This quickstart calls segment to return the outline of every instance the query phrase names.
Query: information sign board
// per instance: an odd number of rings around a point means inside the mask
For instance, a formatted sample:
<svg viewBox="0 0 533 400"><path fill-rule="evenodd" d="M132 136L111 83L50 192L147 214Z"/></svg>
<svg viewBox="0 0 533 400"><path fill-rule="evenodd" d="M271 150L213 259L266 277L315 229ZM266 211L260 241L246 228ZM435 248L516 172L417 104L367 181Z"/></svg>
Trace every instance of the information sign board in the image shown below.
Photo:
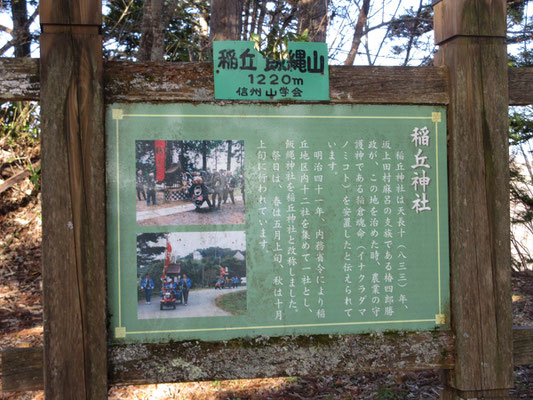
<svg viewBox="0 0 533 400"><path fill-rule="evenodd" d="M337 334L391 330L428 330L446 327L449 296L449 275L445 108L421 106L271 105L111 104L107 109L108 249L108 281L112 334L114 341L219 340L260 335Z"/></svg>
<svg viewBox="0 0 533 400"><path fill-rule="evenodd" d="M280 60L267 58L254 49L254 42L248 41L217 41L213 45L215 99L275 101L286 100L329 100L329 78L327 48L326 43L288 42L288 59Z"/></svg>

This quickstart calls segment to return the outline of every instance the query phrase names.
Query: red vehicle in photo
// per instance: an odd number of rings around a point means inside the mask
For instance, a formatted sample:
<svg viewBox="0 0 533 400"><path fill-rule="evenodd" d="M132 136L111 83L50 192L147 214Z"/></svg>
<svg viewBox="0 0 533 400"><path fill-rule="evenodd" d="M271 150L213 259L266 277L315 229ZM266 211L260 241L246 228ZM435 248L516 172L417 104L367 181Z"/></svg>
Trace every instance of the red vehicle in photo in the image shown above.
<svg viewBox="0 0 533 400"><path fill-rule="evenodd" d="M173 289L169 288L165 288L163 289L162 290L162 296L160 300L160 310L164 310L166 306L168 308L176 309L176 295Z"/></svg>

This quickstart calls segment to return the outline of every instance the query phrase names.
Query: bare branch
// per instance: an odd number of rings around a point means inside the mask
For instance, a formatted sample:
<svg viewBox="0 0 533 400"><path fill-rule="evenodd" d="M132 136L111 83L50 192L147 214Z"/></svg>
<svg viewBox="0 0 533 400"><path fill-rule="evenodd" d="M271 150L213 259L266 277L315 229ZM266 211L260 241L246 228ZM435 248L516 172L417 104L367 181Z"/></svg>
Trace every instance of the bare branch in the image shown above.
<svg viewBox="0 0 533 400"><path fill-rule="evenodd" d="M0 31L6 32L7 33L12 34L13 30L5 26L1 25L0 26Z"/></svg>
<svg viewBox="0 0 533 400"><path fill-rule="evenodd" d="M355 58L357 54L358 50L364 30L365 24L366 26L369 9L370 4L370 0L364 0L363 5L360 11L356 25L352 42L351 48L347 57L343 65L353 65Z"/></svg>
<svg viewBox="0 0 533 400"><path fill-rule="evenodd" d="M9 41L1 48L0 49L0 56L5 55L3 54L9 50L9 49L15 45L15 40L13 39Z"/></svg>

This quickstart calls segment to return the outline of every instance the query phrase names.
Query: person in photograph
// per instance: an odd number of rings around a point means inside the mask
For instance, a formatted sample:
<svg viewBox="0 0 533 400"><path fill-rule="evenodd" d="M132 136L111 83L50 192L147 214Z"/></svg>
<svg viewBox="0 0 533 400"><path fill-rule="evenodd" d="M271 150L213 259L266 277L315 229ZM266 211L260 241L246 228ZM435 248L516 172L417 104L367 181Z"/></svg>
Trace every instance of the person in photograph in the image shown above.
<svg viewBox="0 0 533 400"><path fill-rule="evenodd" d="M137 170L136 183L136 187L137 197L139 201L144 200L146 200L146 194L144 186L144 178L140 169L138 172ZM142 200L141 197L141 193L142 195Z"/></svg>
<svg viewBox="0 0 533 400"><path fill-rule="evenodd" d="M240 175L239 178L239 184L242 196L243 204L245 204L245 181L243 175Z"/></svg>
<svg viewBox="0 0 533 400"><path fill-rule="evenodd" d="M221 174L220 172L216 172L213 177L212 182L212 188L214 191L212 199L213 206L220 210L220 206L222 201L224 191L225 179L223 179ZM217 203L218 200L218 205Z"/></svg>
<svg viewBox="0 0 533 400"><path fill-rule="evenodd" d="M168 277L163 280L163 283L164 281L161 293L161 297L163 297L164 293L165 290L169 290L175 298L177 291L177 286L173 281L171 278Z"/></svg>
<svg viewBox="0 0 533 400"><path fill-rule="evenodd" d="M151 279L149 274L147 274L141 283L141 289L143 289L145 294L146 304L151 304L151 293L155 286L153 280Z"/></svg>
<svg viewBox="0 0 533 400"><path fill-rule="evenodd" d="M221 171L221 175L223 183L223 203L226 204L228 196L229 191L228 182L228 178L227 171L222 169Z"/></svg>
<svg viewBox="0 0 533 400"><path fill-rule="evenodd" d="M182 289L182 293L184 304L187 305L188 303L188 299L189 291L192 286L192 282L191 282L190 278L188 278L186 274L183 274L183 276L180 280L180 284Z"/></svg>
<svg viewBox="0 0 533 400"><path fill-rule="evenodd" d="M235 187L237 186L237 181L235 177L233 176L231 171L228 171L227 176L227 180L228 194L230 198L233 205L235 205L234 194Z"/></svg>
<svg viewBox="0 0 533 400"><path fill-rule="evenodd" d="M156 203L155 187L156 181L155 183L154 173L150 173L148 179L146 180L147 194L147 206L151 206L151 202L155 207Z"/></svg>

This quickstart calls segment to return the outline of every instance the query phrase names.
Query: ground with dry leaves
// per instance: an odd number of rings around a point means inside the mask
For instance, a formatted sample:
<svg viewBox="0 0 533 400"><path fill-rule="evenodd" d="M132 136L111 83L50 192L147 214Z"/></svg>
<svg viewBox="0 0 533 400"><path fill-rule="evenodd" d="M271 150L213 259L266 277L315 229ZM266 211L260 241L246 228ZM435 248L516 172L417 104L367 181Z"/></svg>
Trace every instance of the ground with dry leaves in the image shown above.
<svg viewBox="0 0 533 400"><path fill-rule="evenodd" d="M382 400L405 399L439 399L440 379L437 371L424 371L415 373L347 375L324 377L291 377L268 379L199 382L121 387L110 387L109 399L378 399ZM31 183L27 180L0 194L0 284L0 350L12 347L42 346L41 252L40 247L41 235L40 202ZM533 273L513 274L513 309L515 325L533 326ZM533 365L515 368L515 389L511 392L514 399L533 399ZM42 391L2 395L6 399L43 399Z"/></svg>

